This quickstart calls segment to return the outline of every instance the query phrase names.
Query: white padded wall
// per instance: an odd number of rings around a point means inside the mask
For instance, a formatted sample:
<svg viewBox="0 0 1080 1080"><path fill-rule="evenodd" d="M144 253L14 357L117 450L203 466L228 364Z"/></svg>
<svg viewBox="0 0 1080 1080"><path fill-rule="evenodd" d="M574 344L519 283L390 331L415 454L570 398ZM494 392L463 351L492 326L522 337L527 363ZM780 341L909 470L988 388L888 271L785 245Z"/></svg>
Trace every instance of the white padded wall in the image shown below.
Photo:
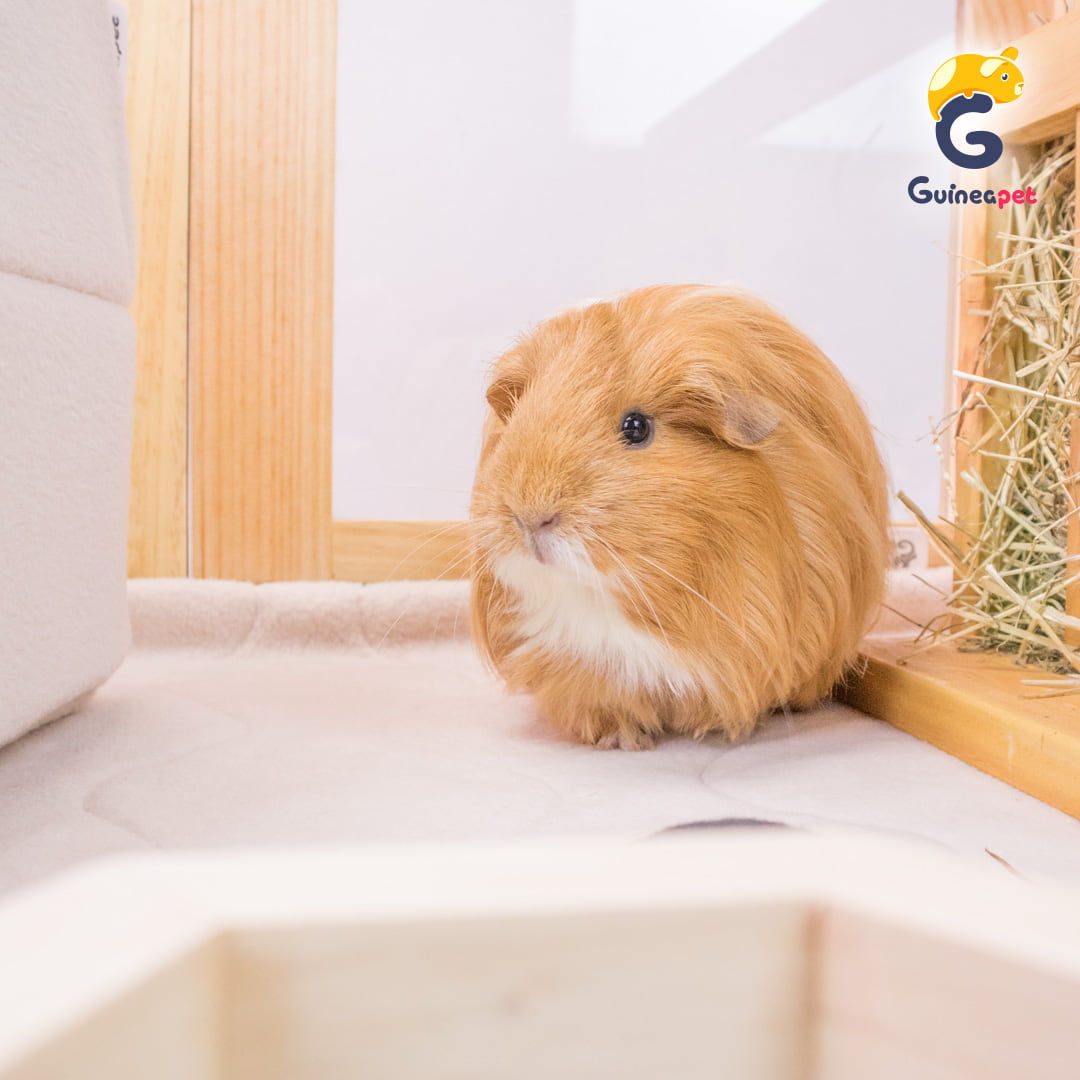
<svg viewBox="0 0 1080 1080"><path fill-rule="evenodd" d="M114 669L128 644L125 543L131 400L129 370L133 346L131 321L122 307L72 290L0 273L0 339L4 360L4 399L0 407L0 597L0 741L12 737L101 681Z"/></svg>
<svg viewBox="0 0 1080 1080"><path fill-rule="evenodd" d="M55 283L125 305L130 304L134 278L134 233L122 91L108 5L104 0L1 0L0 15L0 269Z"/></svg>
<svg viewBox="0 0 1080 1080"><path fill-rule="evenodd" d="M127 308L133 288L134 243L121 84L106 0L4 0L0 5L0 38L5 56L0 64L0 745L66 709L107 677L124 656L129 636L126 600L126 524L134 360L133 330Z"/></svg>

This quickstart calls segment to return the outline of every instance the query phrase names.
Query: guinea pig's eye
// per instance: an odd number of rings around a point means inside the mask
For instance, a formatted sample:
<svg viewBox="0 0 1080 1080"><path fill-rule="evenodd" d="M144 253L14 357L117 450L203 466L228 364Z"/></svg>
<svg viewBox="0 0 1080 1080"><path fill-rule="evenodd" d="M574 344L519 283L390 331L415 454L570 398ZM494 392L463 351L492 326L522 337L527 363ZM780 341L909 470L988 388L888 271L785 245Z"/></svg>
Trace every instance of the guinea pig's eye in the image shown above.
<svg viewBox="0 0 1080 1080"><path fill-rule="evenodd" d="M638 411L631 411L626 414L622 420L620 428L620 435L627 444L640 447L648 445L652 441L653 433L653 422L651 418Z"/></svg>
<svg viewBox="0 0 1080 1080"><path fill-rule="evenodd" d="M1002 81L1007 81L1009 77L1008 73L1003 73L1001 76Z"/></svg>

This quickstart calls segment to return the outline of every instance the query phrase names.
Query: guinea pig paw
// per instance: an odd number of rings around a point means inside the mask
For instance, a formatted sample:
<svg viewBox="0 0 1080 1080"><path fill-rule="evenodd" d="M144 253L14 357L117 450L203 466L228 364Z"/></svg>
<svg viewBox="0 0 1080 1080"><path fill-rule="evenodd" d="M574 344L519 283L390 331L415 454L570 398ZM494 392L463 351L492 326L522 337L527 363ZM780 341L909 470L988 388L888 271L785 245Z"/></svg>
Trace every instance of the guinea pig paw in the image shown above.
<svg viewBox="0 0 1080 1080"><path fill-rule="evenodd" d="M639 729L633 731L617 730L602 736L596 743L597 748L603 750L610 750L619 749L629 751L638 751L655 749L656 743L655 738L644 731Z"/></svg>

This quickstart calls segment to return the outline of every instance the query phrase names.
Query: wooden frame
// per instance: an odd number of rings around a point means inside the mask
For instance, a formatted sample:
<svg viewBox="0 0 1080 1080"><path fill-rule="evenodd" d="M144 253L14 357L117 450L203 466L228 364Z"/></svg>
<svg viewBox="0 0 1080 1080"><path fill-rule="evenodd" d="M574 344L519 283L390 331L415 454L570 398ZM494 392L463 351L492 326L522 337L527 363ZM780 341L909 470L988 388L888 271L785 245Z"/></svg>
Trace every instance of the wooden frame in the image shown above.
<svg viewBox="0 0 1080 1080"><path fill-rule="evenodd" d="M283 0L269 8L259 0L194 0L192 8L192 94L190 292L192 567L195 576L271 580L331 576L331 427L334 139L336 76L336 4L331 0Z"/></svg>
<svg viewBox="0 0 1080 1080"><path fill-rule="evenodd" d="M190 0L128 0L129 35L127 112L135 209L139 242L136 291L132 311L137 333L137 363L129 517L128 568L130 576L183 576L188 570L187 416L188 254L188 199L191 20Z"/></svg>
<svg viewBox="0 0 1080 1080"><path fill-rule="evenodd" d="M128 0L131 35L128 115L140 240L138 284L134 310L139 346L129 532L129 576L228 577L254 581L331 578L360 581L466 575L464 523L331 520L331 437L334 133L336 74L336 2L293 0L275 7L271 18L259 0L219 4L204 0Z"/></svg>
<svg viewBox="0 0 1080 1080"><path fill-rule="evenodd" d="M334 0L287 0L270 8L258 1L129 0L131 25L129 123L140 238L139 278L134 310L139 340L128 572L133 576L231 577L254 581L331 577L331 480L332 272L336 7Z"/></svg>
<svg viewBox="0 0 1080 1080"><path fill-rule="evenodd" d="M737 1077L742 1080L899 1080L928 1075L943 1080L1073 1077L1080 1052L1080 918L1073 897L1017 880L998 866L974 867L946 854L884 844L753 831L716 840L680 840L636 846L574 843L457 850L257 852L115 857L33 889L0 908L0 1080L79 1076L83 1080L161 1076L201 1080L393 1077L567 1078Z"/></svg>
<svg viewBox="0 0 1080 1080"><path fill-rule="evenodd" d="M869 647L865 674L845 691L845 700L1080 818L1080 696L1043 697L1024 681L1040 675L999 656L960 652L955 646L941 646L909 657L910 649L892 644ZM1029 77L1023 97L1008 108L1011 127L1003 136L1011 153L1022 154L1026 146L1061 135L1080 124L1080 11L1068 12L1053 0L960 0L958 24L961 51L997 53L1009 43L1018 47L1022 68ZM959 265L952 324L954 336L950 367L964 373L976 370L988 303L985 279L964 273L965 267L993 261L994 231L989 209L967 205L958 214ZM977 498L965 484L956 483L959 518L977 522L980 512ZM1072 438L1071 467L1074 479L1074 503L1079 503L1080 430ZM1072 517L1067 542L1069 554L1080 557L1080 518ZM1069 612L1080 615L1080 587L1069 589L1065 602ZM958 444L954 456L954 475L971 465ZM963 379L949 379L955 405L963 388Z"/></svg>
<svg viewBox="0 0 1080 1080"><path fill-rule="evenodd" d="M468 522L462 520L448 521L388 521L337 521L333 523L333 578L344 581L369 582L392 580L461 579L469 576Z"/></svg>
<svg viewBox="0 0 1080 1080"><path fill-rule="evenodd" d="M216 5L208 0L132 0L131 128L141 241L136 317L140 335L129 563L133 574L217 576L256 580L330 577L368 582L398 577L466 576L465 525L460 522L333 522L331 506L332 245L336 6L333 0L286 0L269 15L259 0ZM1028 673L1000 661L941 650L903 665L894 651L871 652L866 674L847 689L845 699L1076 815L1080 810L1069 781L1080 772L1080 698L1032 704L1022 681ZM962 46L990 52L1015 42L1033 79L1011 111L1013 146L1047 138L1074 125L1080 105L1080 12L1063 14L1058 0L960 0L958 24ZM960 275L954 307L952 369L973 370L985 304L984 279ZM968 206L956 236L962 255L982 262L991 238L987 218ZM1080 517L1069 532L1070 551L1080 551ZM1069 608L1080 613L1079 587L1070 591ZM1073 469L1080 468L1080 435L1073 443ZM1032 30L1032 15L1050 21Z"/></svg>

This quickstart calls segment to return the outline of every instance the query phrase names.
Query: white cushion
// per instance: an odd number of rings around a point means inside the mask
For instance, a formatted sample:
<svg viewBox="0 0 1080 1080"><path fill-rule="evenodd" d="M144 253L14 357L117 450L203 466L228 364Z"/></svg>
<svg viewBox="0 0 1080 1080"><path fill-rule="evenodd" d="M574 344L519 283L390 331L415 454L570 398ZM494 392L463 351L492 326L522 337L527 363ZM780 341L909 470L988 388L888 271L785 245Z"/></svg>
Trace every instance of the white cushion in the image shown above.
<svg viewBox="0 0 1080 1080"><path fill-rule="evenodd" d="M122 306L68 289L0 273L0 673L0 745L66 708L109 675L122 659L130 638L126 601L126 525L134 343L130 316Z"/></svg>
<svg viewBox="0 0 1080 1080"><path fill-rule="evenodd" d="M125 597L127 504L134 364L133 331L127 308L134 285L134 234L121 82L107 0L3 0L0 8L0 260L0 745L72 708L120 663L130 639Z"/></svg>
<svg viewBox="0 0 1080 1080"><path fill-rule="evenodd" d="M121 83L107 0L4 0L0 5L0 208L0 270L59 284L123 304L130 303L134 278L134 232Z"/></svg>

